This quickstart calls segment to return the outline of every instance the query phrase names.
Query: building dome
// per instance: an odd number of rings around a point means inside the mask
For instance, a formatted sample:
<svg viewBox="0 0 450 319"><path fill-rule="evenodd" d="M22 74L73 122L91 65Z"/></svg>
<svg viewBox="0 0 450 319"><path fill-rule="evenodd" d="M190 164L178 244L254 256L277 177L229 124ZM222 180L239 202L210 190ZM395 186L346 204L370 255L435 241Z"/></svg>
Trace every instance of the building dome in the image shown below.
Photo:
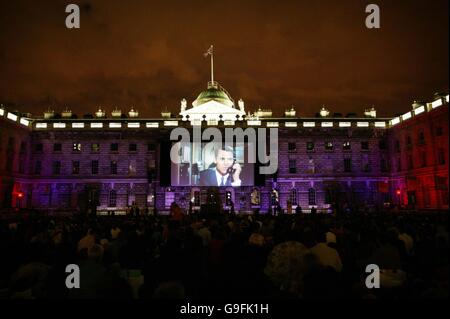
<svg viewBox="0 0 450 319"><path fill-rule="evenodd" d="M231 98L225 90L221 87L216 84L214 84L208 83L208 88L200 93L195 101L192 103L193 107L206 103L209 101L213 100L219 103L232 107L234 107L234 103Z"/></svg>

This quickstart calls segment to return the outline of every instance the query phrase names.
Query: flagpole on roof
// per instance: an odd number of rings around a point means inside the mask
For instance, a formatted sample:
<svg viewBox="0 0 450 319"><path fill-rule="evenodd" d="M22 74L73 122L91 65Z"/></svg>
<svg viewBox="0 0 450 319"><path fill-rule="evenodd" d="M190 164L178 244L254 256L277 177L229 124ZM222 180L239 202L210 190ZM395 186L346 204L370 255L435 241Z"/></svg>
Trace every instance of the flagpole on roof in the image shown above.
<svg viewBox="0 0 450 319"><path fill-rule="evenodd" d="M206 58L209 54L210 55L211 71L211 86L214 86L214 69L213 52L213 46L212 44L204 55Z"/></svg>
<svg viewBox="0 0 450 319"><path fill-rule="evenodd" d="M213 51L213 45L211 45L207 52L210 56L211 68L211 83L213 86L214 80L214 68Z"/></svg>
<svg viewBox="0 0 450 319"><path fill-rule="evenodd" d="M214 69L213 54L213 47L212 44L210 48L211 50L211 80L213 84L214 82Z"/></svg>

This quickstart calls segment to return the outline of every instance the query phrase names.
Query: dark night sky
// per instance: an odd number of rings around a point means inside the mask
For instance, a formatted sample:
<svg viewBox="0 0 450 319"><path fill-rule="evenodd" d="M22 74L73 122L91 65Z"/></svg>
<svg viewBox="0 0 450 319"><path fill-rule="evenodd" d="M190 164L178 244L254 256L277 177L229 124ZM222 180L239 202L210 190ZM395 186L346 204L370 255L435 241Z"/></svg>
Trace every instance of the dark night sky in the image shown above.
<svg viewBox="0 0 450 319"><path fill-rule="evenodd" d="M66 105L79 115L93 111L101 104L109 113L116 105L125 112L134 105L143 116L158 116L163 107L178 113L181 98L185 97L190 104L205 87L209 77L209 60L202 56L211 43L215 45L215 77L230 93L235 100L243 97L247 109L253 110L259 106L272 109L277 116L293 104L300 116L311 116L324 104L333 112L355 112L361 114L365 107L375 105L379 116L389 116L409 110L413 99L429 100L436 91L448 91L448 29L448 0L344 1L257 1L235 0L220 1L172 0L156 1L120 0L50 1L0 0L0 102L16 104L18 110L38 115L50 105L58 112ZM81 8L81 30L70 30L65 28L65 5L76 2ZM381 7L381 30L365 28L365 5L375 3Z"/></svg>

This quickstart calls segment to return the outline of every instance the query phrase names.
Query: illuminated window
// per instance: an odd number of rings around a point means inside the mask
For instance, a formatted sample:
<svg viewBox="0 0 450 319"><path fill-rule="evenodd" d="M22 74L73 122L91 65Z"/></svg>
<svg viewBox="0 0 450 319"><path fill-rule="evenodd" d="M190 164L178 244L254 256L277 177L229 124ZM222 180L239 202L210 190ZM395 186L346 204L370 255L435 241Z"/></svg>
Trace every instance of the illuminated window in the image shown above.
<svg viewBox="0 0 450 319"><path fill-rule="evenodd" d="M95 143L91 144L91 152L92 152L96 153L100 151L100 144L98 143Z"/></svg>
<svg viewBox="0 0 450 319"><path fill-rule="evenodd" d="M73 143L73 151L76 152L80 152L81 150L81 143Z"/></svg>
<svg viewBox="0 0 450 319"><path fill-rule="evenodd" d="M325 142L325 150L333 150L333 143L331 142Z"/></svg>
<svg viewBox="0 0 450 319"><path fill-rule="evenodd" d="M343 150L351 150L351 145L349 141L347 141L343 143Z"/></svg>
<svg viewBox="0 0 450 319"><path fill-rule="evenodd" d="M307 141L306 146L307 151L313 151L314 149L314 142L308 142Z"/></svg>
<svg viewBox="0 0 450 319"><path fill-rule="evenodd" d="M226 206L231 206L232 202L232 193L230 191L226 191L225 196L225 202Z"/></svg>

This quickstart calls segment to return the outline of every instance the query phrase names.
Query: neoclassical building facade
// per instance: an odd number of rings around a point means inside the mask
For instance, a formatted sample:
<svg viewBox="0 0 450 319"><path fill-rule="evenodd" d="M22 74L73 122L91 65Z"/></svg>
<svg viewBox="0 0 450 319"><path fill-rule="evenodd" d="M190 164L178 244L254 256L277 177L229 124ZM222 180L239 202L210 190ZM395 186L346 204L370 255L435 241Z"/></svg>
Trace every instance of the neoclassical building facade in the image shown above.
<svg viewBox="0 0 450 319"><path fill-rule="evenodd" d="M327 209L331 206L362 206L375 208L390 204L420 209L448 209L448 94L437 94L428 102L415 102L409 112L397 117L379 118L373 108L364 110L363 115L331 113L324 107L312 117L298 117L294 108L287 109L282 117L273 117L271 110L246 111L242 99L235 103L228 92L213 80L190 106L183 98L178 115L163 111L160 118L142 118L134 108L125 114L116 109L109 114L100 109L91 116L78 117L68 110L61 112L47 111L41 118L21 113L6 106L0 107L0 206L56 210L84 210L95 206L99 212L122 211L134 203L142 208L166 210L174 200L187 210L190 204L197 210L207 199L207 187L172 185L169 153L171 144L169 137L172 129L182 126L191 132L194 126L220 128L276 128L278 132L278 172L270 175L259 175L256 168L252 186L221 187L219 191L224 206L230 206L232 200L235 211L269 210L272 205L279 204L284 208L301 206L304 211L312 208Z"/></svg>

